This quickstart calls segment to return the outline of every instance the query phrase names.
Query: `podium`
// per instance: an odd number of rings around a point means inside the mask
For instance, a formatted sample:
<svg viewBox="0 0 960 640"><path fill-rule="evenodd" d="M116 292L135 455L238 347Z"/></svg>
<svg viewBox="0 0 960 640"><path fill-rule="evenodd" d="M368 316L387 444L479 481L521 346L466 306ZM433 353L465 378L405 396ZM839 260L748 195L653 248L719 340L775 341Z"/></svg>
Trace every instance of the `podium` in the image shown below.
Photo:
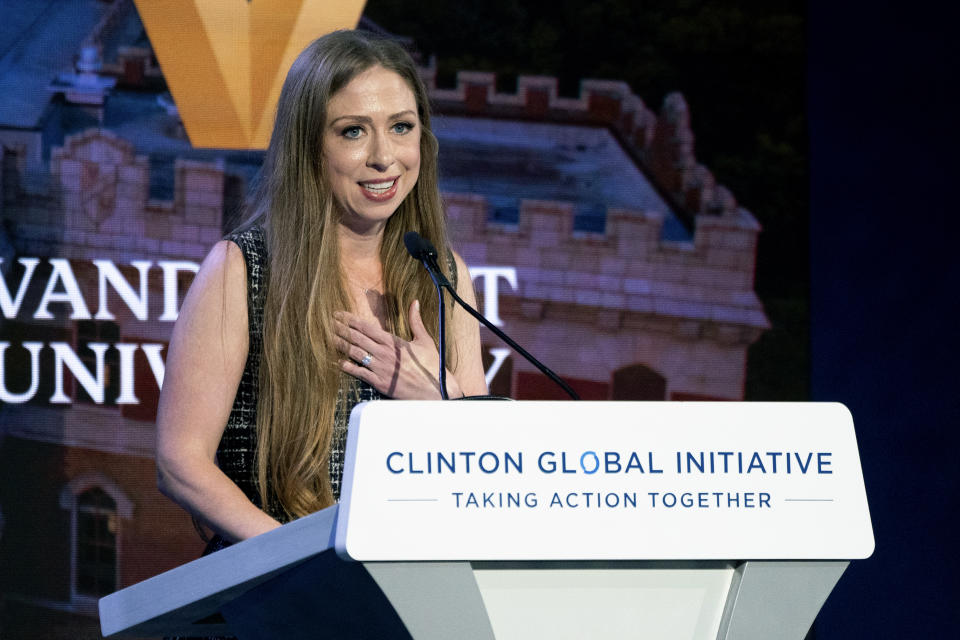
<svg viewBox="0 0 960 640"><path fill-rule="evenodd" d="M509 640L515 638L802 639L849 561L870 556L874 544L852 420L843 405L824 403L749 403L539 402L483 403L383 401L361 404L351 416L341 503L107 596L99 602L104 637L233 635L243 640L267 638L381 638Z"/></svg>

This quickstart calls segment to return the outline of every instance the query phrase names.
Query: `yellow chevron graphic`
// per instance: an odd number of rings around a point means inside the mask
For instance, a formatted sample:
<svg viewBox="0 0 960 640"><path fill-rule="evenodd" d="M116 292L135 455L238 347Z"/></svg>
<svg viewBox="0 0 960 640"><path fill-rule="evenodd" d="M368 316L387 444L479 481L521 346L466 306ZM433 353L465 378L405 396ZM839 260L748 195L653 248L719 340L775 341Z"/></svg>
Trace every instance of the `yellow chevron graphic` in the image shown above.
<svg viewBox="0 0 960 640"><path fill-rule="evenodd" d="M366 0L134 0L193 146L240 149L263 149L268 145L277 100L286 74L295 57L312 39L338 29L356 27Z"/></svg>

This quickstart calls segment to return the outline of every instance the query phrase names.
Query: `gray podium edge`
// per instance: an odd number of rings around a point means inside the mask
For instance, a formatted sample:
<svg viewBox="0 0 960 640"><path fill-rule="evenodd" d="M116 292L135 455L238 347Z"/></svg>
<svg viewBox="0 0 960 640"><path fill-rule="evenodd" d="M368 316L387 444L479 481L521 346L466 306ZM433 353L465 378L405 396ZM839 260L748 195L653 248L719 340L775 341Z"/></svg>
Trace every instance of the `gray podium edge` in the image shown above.
<svg viewBox="0 0 960 640"><path fill-rule="evenodd" d="M98 604L103 637L174 635L201 636L236 634L218 614L226 604L277 576L326 551L333 549L338 506L334 506L144 581L102 598ZM494 635L469 562L432 562L398 563L361 563L389 601L411 636L417 640L438 640L454 636L465 640L493 640Z"/></svg>
<svg viewBox="0 0 960 640"><path fill-rule="evenodd" d="M461 640L495 640L492 627L470 563L463 562L369 563L363 565L387 597L414 640L447 640L452 637ZM411 579L415 575L418 581L415 589L411 589Z"/></svg>
<svg viewBox="0 0 960 640"><path fill-rule="evenodd" d="M146 636L157 635L187 635L191 636L222 635L230 632L225 622L203 621L219 613L222 606L249 590L320 553L332 546L337 510L334 506L166 572L100 599L99 610L102 634L106 637L118 634Z"/></svg>
<svg viewBox="0 0 960 640"><path fill-rule="evenodd" d="M767 640L773 638L804 638L827 598L849 564L849 561L746 561L736 566L716 640Z"/></svg>

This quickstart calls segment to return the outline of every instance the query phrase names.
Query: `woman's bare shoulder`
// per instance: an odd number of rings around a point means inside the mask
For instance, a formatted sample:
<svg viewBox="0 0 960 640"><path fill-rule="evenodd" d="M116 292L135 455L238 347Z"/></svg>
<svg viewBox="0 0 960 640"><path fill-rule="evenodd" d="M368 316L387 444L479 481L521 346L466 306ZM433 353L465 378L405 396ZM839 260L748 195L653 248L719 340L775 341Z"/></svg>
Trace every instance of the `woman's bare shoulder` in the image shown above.
<svg viewBox="0 0 960 640"><path fill-rule="evenodd" d="M247 323L246 266L242 251L234 242L223 240L214 245L202 263L186 295L173 333L171 347L181 350L188 345L191 352L208 354L225 351L229 353L247 349ZM236 360L224 353L219 359Z"/></svg>
<svg viewBox="0 0 960 640"><path fill-rule="evenodd" d="M181 314L192 311L195 304L203 304L204 300L197 300L198 297L205 299L219 299L221 303L231 307L235 304L246 305L246 262L241 248L232 240L221 240L213 246L203 261L188 291Z"/></svg>

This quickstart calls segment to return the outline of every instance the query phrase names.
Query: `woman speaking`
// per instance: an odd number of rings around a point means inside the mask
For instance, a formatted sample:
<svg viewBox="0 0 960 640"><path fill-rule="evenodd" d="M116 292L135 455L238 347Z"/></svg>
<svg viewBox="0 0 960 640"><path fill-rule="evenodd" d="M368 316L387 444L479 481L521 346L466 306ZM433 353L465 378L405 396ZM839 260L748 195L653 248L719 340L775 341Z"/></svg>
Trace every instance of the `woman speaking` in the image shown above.
<svg viewBox="0 0 960 640"><path fill-rule="evenodd" d="M474 304L471 281L465 263L449 249L438 189L437 142L431 131L427 94L411 59L397 44L358 32L343 31L324 36L307 47L291 66L279 99L274 130L246 223L211 250L192 284L172 335L158 414L157 457L160 489L218 533L210 549L260 534L338 501L349 411L359 402L381 398L408 399L440 398L436 292L426 271L406 254L402 239L405 232L415 230L440 250L440 266L462 297ZM450 396L486 394L477 324L465 313L447 309L447 383Z"/></svg>

